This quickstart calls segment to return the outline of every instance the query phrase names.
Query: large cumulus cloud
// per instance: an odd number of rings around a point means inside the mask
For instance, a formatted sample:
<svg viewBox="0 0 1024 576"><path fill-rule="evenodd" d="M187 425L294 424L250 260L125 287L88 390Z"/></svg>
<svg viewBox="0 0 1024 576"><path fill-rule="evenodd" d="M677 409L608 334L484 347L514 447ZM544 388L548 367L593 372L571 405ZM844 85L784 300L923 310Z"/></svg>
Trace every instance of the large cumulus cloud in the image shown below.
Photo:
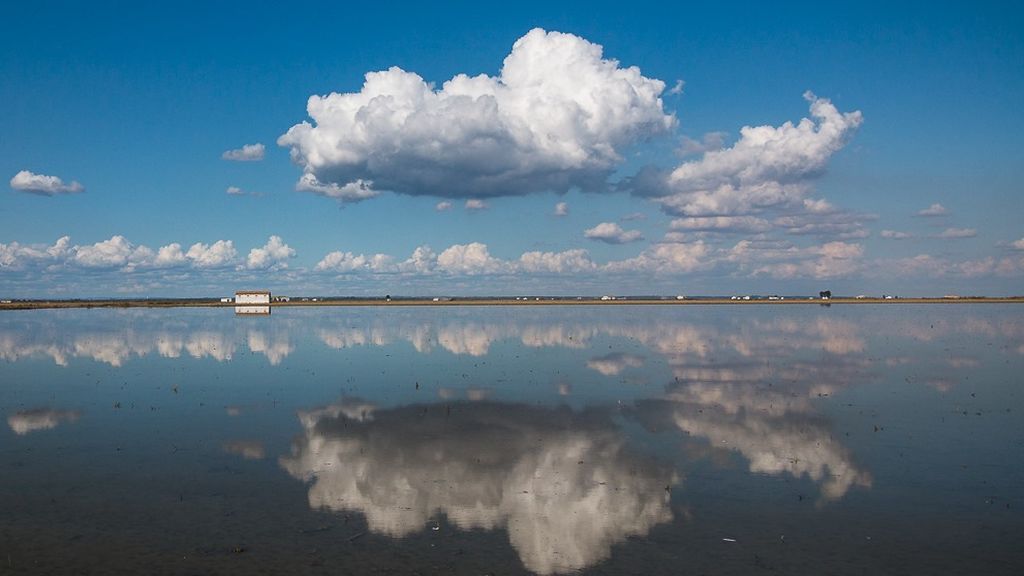
<svg viewBox="0 0 1024 576"><path fill-rule="evenodd" d="M621 159L620 150L631 143L674 127L675 116L664 112L661 97L665 83L643 76L637 67L621 67L616 60L603 58L601 46L571 34L534 29L515 42L498 76L458 74L436 89L419 75L397 68L367 73L361 91L309 97L307 111L312 120L295 125L277 140L279 145L291 148L292 159L304 169L298 187L347 201L366 199L379 189L406 194L451 197L489 197L545 191L600 188Z"/></svg>

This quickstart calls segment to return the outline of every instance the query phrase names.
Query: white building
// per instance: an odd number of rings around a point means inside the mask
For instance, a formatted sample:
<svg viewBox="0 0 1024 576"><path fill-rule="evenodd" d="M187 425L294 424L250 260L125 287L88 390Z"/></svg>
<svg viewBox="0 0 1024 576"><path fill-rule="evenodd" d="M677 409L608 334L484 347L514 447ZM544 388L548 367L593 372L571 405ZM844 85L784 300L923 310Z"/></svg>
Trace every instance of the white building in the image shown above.
<svg viewBox="0 0 1024 576"><path fill-rule="evenodd" d="M235 303L239 305L248 304L259 305L264 304L269 305L271 301L271 291L247 290L243 291L237 291L235 295Z"/></svg>

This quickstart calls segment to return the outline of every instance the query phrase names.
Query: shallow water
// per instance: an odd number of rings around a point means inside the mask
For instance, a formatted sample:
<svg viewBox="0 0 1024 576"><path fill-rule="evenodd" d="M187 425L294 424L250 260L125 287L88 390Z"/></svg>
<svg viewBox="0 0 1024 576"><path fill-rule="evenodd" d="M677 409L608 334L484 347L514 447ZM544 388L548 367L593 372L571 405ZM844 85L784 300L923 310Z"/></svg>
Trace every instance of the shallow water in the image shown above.
<svg viewBox="0 0 1024 576"><path fill-rule="evenodd" d="M282 308L269 316L237 317L228 309L22 311L0 314L0 503L0 573L318 573L955 574L1019 574L1024 572L1024 396L1024 306L967 305L452 308Z"/></svg>

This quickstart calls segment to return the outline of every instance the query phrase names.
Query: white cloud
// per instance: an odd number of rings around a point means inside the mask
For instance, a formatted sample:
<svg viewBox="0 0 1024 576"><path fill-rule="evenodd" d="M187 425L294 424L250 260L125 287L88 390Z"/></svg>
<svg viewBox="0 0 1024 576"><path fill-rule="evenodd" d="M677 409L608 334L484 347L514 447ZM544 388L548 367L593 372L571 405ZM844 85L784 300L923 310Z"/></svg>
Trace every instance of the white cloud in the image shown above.
<svg viewBox="0 0 1024 576"><path fill-rule="evenodd" d="M545 191L565 191L574 187L593 189L602 187L608 175L621 161L620 150L638 140L667 131L675 125L675 116L664 112L660 96L666 87L662 81L643 77L637 67L622 68L616 60L603 59L602 48L574 35L535 29L516 41L498 76L457 74L437 89L416 74L394 67L384 71L367 73L360 92L310 96L306 110L313 121L295 125L277 140L279 145L291 148L292 159L303 168L304 178L341 188L353 184L406 194L451 197L489 197Z"/></svg>
<svg viewBox="0 0 1024 576"><path fill-rule="evenodd" d="M1017 250L1024 250L1024 238L1021 238L1011 243L1011 247Z"/></svg>
<svg viewBox="0 0 1024 576"><path fill-rule="evenodd" d="M27 170L21 170L10 181L10 187L15 190L39 195L52 196L59 194L80 193L85 191L85 187L75 180L66 185L60 177L37 174Z"/></svg>
<svg viewBox="0 0 1024 576"><path fill-rule="evenodd" d="M889 230L882 230L879 235L883 238L901 240L899 239L904 239L913 238L912 234L904 232Z"/></svg>
<svg viewBox="0 0 1024 576"><path fill-rule="evenodd" d="M240 148L226 151L222 154L222 158L226 160L237 161L260 161L264 159L265 155L265 146L261 143L249 144L244 145Z"/></svg>
<svg viewBox="0 0 1024 576"><path fill-rule="evenodd" d="M359 179L340 185L333 183L322 183L313 174L307 173L302 176L296 184L295 190L309 192L338 200L342 202L356 202L377 196L379 192L371 187L371 182Z"/></svg>
<svg viewBox="0 0 1024 576"><path fill-rule="evenodd" d="M163 267L177 266L186 262L186 256L183 252L180 243L173 243L159 248L153 262L154 266Z"/></svg>
<svg viewBox="0 0 1024 576"><path fill-rule="evenodd" d="M752 233L764 232L774 228L768 220L752 216L718 216L716 217L695 217L674 219L670 224L670 229L692 232L715 232Z"/></svg>
<svg viewBox="0 0 1024 576"><path fill-rule="evenodd" d="M738 265L741 270L748 271L754 276L768 276L781 279L802 278L826 279L847 276L860 270L863 253L863 245L836 241L821 245L802 248L781 243L760 243L743 240L729 250L725 259Z"/></svg>
<svg viewBox="0 0 1024 576"><path fill-rule="evenodd" d="M635 221L646 220L647 216L641 212L635 212L623 216L619 219L622 221Z"/></svg>
<svg viewBox="0 0 1024 576"><path fill-rule="evenodd" d="M466 199L464 208L469 211L478 211L487 209L488 205L483 201L479 199Z"/></svg>
<svg viewBox="0 0 1024 576"><path fill-rule="evenodd" d="M451 209L453 205L450 201L440 201L435 206L435 211L447 211Z"/></svg>
<svg viewBox="0 0 1024 576"><path fill-rule="evenodd" d="M567 202L558 202L554 208L553 215L557 217L563 217L568 216L569 212L569 206Z"/></svg>
<svg viewBox="0 0 1024 576"><path fill-rule="evenodd" d="M777 127L770 126L742 127L740 140L730 148L708 151L699 159L681 164L663 182L664 189L638 192L654 195L665 211L679 216L707 216L744 214L781 206L799 206L811 190L810 181L822 174L829 158L843 147L862 122L861 112L840 113L830 101L807 92L804 96L810 104L811 119L805 118L795 125L789 122ZM807 211L815 211L816 205L804 205Z"/></svg>
<svg viewBox="0 0 1024 576"><path fill-rule="evenodd" d="M935 237L937 238L948 239L957 239L972 238L978 235L976 229L964 228L957 228L951 227L946 229Z"/></svg>
<svg viewBox="0 0 1024 576"><path fill-rule="evenodd" d="M343 273L362 271L381 272L389 271L393 258L384 254L376 254L368 256L361 254L357 255L350 252L333 251L327 255L313 268L317 271Z"/></svg>
<svg viewBox="0 0 1024 576"><path fill-rule="evenodd" d="M949 211L942 205L938 203L935 203L930 206L917 212L916 215L923 217L932 217L945 216L949 214Z"/></svg>
<svg viewBox="0 0 1024 576"><path fill-rule="evenodd" d="M191 261L194 267L202 269L223 267L231 264L237 256L237 252L235 249L231 240L219 240L211 245L200 243L193 244L186 253L186 257Z"/></svg>
<svg viewBox="0 0 1024 576"><path fill-rule="evenodd" d="M485 274L503 272L507 271L508 267L506 263L490 255L487 245L477 242L464 245L454 245L440 253L437 257L437 267L445 272L461 274Z"/></svg>
<svg viewBox="0 0 1024 576"><path fill-rule="evenodd" d="M685 83L682 79L677 79L674 85L668 92L668 94L675 95L680 95L684 92Z"/></svg>
<svg viewBox="0 0 1024 576"><path fill-rule="evenodd" d="M585 230L584 235L586 238L612 244L621 244L643 240L643 236L641 232L635 230L627 231L621 228L617 223L611 222L603 222L590 229Z"/></svg>
<svg viewBox="0 0 1024 576"><path fill-rule="evenodd" d="M225 192L229 195L245 195L245 192L241 188L234 186L229 186Z"/></svg>
<svg viewBox="0 0 1024 576"><path fill-rule="evenodd" d="M246 263L246 267L250 269L287 268L287 260L296 256L296 251L283 242L282 238L276 235L271 235L264 247L251 249L248 255Z"/></svg>
<svg viewBox="0 0 1024 576"><path fill-rule="evenodd" d="M639 272L662 274L686 273L712 265L709 247L701 241L690 243L680 243L666 242L653 245L636 257L624 260L610 262L604 266L604 270L611 272L624 272L628 273Z"/></svg>
<svg viewBox="0 0 1024 576"><path fill-rule="evenodd" d="M437 263L437 256L429 246L424 245L416 248L410 257L399 265L399 271L410 273L429 274L435 270Z"/></svg>
<svg viewBox="0 0 1024 576"><path fill-rule="evenodd" d="M931 277L951 277L974 278L987 276L1018 277L1024 274L1024 258L1018 257L995 258L990 256L977 259L959 261L927 254L920 254L912 257L878 261L873 270L873 274L885 277L897 276L904 277L926 276Z"/></svg>
<svg viewBox="0 0 1024 576"><path fill-rule="evenodd" d="M23 245L15 241L8 244L0 243L0 270L20 270L30 265L40 263L48 263L63 260L69 252L70 240L69 236L63 236L52 245Z"/></svg>
<svg viewBox="0 0 1024 576"><path fill-rule="evenodd" d="M554 273L558 274L587 272L594 271L596 267L595 263L591 260L587 251L582 249L574 249L561 252L542 252L536 251L523 253L518 262L520 270L529 273Z"/></svg>
<svg viewBox="0 0 1024 576"><path fill-rule="evenodd" d="M108 268L123 267L132 264L141 264L152 257L152 251L144 246L136 246L120 235L115 235L109 239L90 245L73 247L74 254L73 261L78 265L89 268Z"/></svg>
<svg viewBox="0 0 1024 576"><path fill-rule="evenodd" d="M832 211L816 212L806 208L806 199L804 210L791 215L780 216L772 220L772 225L790 235L813 235L830 239L844 239L867 238L870 234L863 224L877 218L873 215L844 211Z"/></svg>

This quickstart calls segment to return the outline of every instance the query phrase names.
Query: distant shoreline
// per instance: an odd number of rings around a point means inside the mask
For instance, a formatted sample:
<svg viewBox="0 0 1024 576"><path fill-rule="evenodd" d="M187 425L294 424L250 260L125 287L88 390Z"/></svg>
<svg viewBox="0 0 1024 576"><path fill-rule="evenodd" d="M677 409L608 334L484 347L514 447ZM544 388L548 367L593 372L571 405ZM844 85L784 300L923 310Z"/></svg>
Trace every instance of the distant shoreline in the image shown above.
<svg viewBox="0 0 1024 576"><path fill-rule="evenodd" d="M456 298L437 300L430 298L398 298L387 300L381 298L323 299L304 301L274 302L270 304L273 308L294 307L361 307L456 306L618 306L641 305L684 306L705 305L791 305L874 304L931 304L1024 303L1024 297L896 298L892 299L834 297L828 300L804 298L734 300L730 298L689 298L685 299L651 298L618 298L614 300L604 300L588 297L583 299L571 298L546 298L518 300L513 298ZM212 299L99 299L95 300L18 300L0 304L0 310L60 309L67 308L180 308L184 307L233 308L235 304Z"/></svg>

